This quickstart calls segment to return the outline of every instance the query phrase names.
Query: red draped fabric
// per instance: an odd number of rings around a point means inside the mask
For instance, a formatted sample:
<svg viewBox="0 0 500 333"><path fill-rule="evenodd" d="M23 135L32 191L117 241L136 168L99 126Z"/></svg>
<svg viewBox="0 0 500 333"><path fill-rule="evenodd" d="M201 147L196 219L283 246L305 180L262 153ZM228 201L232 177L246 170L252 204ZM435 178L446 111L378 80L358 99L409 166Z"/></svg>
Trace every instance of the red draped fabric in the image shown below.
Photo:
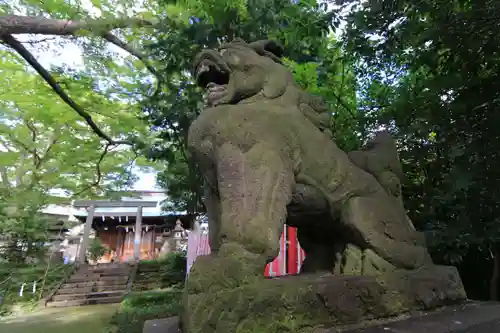
<svg viewBox="0 0 500 333"><path fill-rule="evenodd" d="M297 229L286 225L280 239L280 251L277 257L265 267L264 276L269 277L275 277L300 273L300 269L306 255L303 249L301 248L297 238ZM199 234L194 231L188 235L187 264L187 271L188 273L196 257L202 255L207 255L211 252L208 240L208 235Z"/></svg>

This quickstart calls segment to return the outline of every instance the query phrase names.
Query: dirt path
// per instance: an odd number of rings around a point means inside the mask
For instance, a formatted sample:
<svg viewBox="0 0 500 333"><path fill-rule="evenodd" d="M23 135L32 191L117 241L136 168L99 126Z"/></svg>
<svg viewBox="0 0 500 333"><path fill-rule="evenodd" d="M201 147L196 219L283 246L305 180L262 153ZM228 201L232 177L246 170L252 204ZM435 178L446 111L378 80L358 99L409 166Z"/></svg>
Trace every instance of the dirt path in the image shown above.
<svg viewBox="0 0 500 333"><path fill-rule="evenodd" d="M0 332L4 333L101 333L108 323L111 318L118 308L119 304L112 304L110 305L96 305L77 307L43 309L32 313L28 313L21 316L0 319Z"/></svg>

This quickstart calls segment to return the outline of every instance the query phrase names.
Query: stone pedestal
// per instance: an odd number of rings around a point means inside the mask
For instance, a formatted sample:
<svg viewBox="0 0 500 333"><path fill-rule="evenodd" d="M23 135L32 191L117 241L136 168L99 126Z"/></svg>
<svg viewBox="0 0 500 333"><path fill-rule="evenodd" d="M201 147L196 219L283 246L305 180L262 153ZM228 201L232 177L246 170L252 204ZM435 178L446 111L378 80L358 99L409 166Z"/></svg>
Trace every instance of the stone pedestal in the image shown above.
<svg viewBox="0 0 500 333"><path fill-rule="evenodd" d="M387 318L418 310L431 310L442 306L463 303L467 298L456 268L445 266L433 266L413 271L400 270L386 273L380 276L337 276L303 275L253 281L233 289L216 289L212 292L200 294L185 294L185 310L182 321L183 333L190 333L296 332L309 333L321 329L362 323L381 318Z"/></svg>

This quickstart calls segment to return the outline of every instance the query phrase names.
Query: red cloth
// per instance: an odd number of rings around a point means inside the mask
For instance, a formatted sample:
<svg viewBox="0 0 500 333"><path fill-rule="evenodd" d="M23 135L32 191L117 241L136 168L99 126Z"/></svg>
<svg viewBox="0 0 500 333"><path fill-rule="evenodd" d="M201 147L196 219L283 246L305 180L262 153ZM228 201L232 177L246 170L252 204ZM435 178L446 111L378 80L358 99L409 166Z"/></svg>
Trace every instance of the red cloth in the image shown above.
<svg viewBox="0 0 500 333"><path fill-rule="evenodd" d="M301 248L297 238L297 229L294 227L286 226L280 240L280 251L275 260L266 265L264 272L264 276L269 277L274 277L300 273L300 269L306 255L303 249ZM189 274L190 269L197 256L203 255L207 255L211 253L208 237L208 235L200 234L194 231L189 233L188 239L187 260L187 273Z"/></svg>

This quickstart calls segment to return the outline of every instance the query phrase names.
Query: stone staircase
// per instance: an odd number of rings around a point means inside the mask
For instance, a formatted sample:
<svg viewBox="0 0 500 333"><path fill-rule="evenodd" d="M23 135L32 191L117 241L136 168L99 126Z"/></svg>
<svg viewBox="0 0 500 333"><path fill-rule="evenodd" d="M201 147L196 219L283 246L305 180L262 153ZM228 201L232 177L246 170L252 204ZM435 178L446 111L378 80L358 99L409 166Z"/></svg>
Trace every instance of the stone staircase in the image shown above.
<svg viewBox="0 0 500 333"><path fill-rule="evenodd" d="M61 285L55 293L46 303L46 307L61 307L87 305L97 304L116 303L121 302L128 289L135 268L133 265L120 263L112 263L110 264L86 265L81 266L66 282Z"/></svg>

